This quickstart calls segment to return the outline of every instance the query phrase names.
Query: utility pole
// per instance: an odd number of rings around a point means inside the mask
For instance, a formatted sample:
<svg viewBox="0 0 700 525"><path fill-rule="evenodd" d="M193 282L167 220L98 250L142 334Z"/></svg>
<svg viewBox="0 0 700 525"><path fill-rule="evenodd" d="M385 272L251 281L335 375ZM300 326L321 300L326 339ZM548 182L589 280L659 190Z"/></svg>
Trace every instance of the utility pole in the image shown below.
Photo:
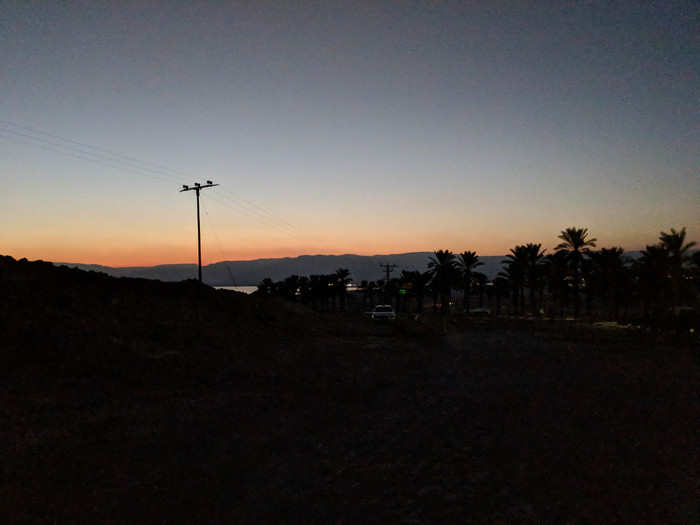
<svg viewBox="0 0 700 525"><path fill-rule="evenodd" d="M387 293L390 276L390 273L398 266L395 264L379 264L385 270L386 274L386 279L384 285L384 300L386 303L388 299L388 295Z"/></svg>
<svg viewBox="0 0 700 525"><path fill-rule="evenodd" d="M398 266L395 264L380 264L380 267L382 267L386 273L386 279L385 283L388 283L390 278L390 273Z"/></svg>
<svg viewBox="0 0 700 525"><path fill-rule="evenodd" d="M201 284L202 280L201 251L201 240L200 217L200 208L199 204L200 190L211 187L217 186L220 184L215 184L211 181L207 179L206 184L200 184L199 182L195 182L193 186L184 185L180 191L180 192L191 191L195 190L196 196L197 222L197 232L198 254L198 279Z"/></svg>

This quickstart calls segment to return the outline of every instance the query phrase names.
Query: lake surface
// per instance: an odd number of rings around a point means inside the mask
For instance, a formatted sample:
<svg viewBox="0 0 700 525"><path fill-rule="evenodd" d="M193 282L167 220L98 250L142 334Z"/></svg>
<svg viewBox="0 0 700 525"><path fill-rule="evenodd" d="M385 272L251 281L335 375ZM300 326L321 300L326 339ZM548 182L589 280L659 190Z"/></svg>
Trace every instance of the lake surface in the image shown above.
<svg viewBox="0 0 700 525"><path fill-rule="evenodd" d="M257 290L257 286L217 286L214 288L219 289L229 290L250 294Z"/></svg>

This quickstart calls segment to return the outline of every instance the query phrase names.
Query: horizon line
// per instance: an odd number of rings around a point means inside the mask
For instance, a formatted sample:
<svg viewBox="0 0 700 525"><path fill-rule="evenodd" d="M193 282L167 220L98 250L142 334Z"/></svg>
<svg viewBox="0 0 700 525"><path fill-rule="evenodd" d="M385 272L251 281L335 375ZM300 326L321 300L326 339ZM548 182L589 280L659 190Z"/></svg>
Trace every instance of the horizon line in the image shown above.
<svg viewBox="0 0 700 525"><path fill-rule="evenodd" d="M387 257L408 255L415 254L433 254L436 250L425 250L423 251L417 251L390 253L384 254L366 254L352 253L330 254L326 253L304 254L293 256L269 257L260 257L248 259L225 259L207 263L202 265L202 267L225 263L238 262L251 262L271 260L296 259L303 257L341 257L346 256L369 257ZM56 265L74 265L97 266L119 269L148 268L163 266L197 266L197 262L179 262L133 265L119 266L115 266L107 264L78 262L54 261L38 258L29 262L40 261L49 262ZM478 257L506 257L508 253L483 255L477 253ZM623 248L625 253L642 251L642 248L628 250ZM452 252L457 256L462 252ZM13 257L17 260L22 258Z"/></svg>

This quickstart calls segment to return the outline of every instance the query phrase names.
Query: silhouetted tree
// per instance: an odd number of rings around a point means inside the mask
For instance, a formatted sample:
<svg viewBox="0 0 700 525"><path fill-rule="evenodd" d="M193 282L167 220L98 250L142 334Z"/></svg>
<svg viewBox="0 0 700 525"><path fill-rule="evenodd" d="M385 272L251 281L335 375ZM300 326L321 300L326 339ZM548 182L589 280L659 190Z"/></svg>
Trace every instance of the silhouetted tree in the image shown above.
<svg viewBox="0 0 700 525"><path fill-rule="evenodd" d="M691 288L692 288L695 299L696 306L700 306L700 251L696 251L690 256L689 267L689 278L692 284Z"/></svg>
<svg viewBox="0 0 700 525"><path fill-rule="evenodd" d="M401 284L399 278L391 278L387 283L385 290L386 295L389 304L393 304L397 313L401 310L401 298L400 294Z"/></svg>
<svg viewBox="0 0 700 525"><path fill-rule="evenodd" d="M428 288L432 298L432 310L434 313L438 311L439 295L439 290L437 284L433 282L432 277Z"/></svg>
<svg viewBox="0 0 700 525"><path fill-rule="evenodd" d="M627 270L623 254L624 250L620 247L604 248L596 252L590 252L591 264L591 272L589 281L587 285L589 294L595 294L605 305L609 317L617 321L619 317L619 307L624 298L625 285L627 280Z"/></svg>
<svg viewBox="0 0 700 525"><path fill-rule="evenodd" d="M262 280L258 285L258 292L262 295L272 295L275 290L275 285L271 278L267 277Z"/></svg>
<svg viewBox="0 0 700 525"><path fill-rule="evenodd" d="M411 271L403 270L401 276L401 282L403 287L407 290L410 297L414 298L416 302L416 310L419 314L423 311L424 299L431 277L429 272Z"/></svg>
<svg viewBox="0 0 700 525"><path fill-rule="evenodd" d="M509 251L512 253L506 255L507 259L504 262L504 271L498 274L505 277L510 281L510 285L513 296L513 305L515 314L524 314L524 290L528 269L529 257L528 248L523 245L518 245Z"/></svg>
<svg viewBox="0 0 700 525"><path fill-rule="evenodd" d="M526 261L526 275L530 298L530 305L531 311L535 316L538 312L536 301L536 292L540 285L541 276L543 269L543 259L545 255L545 250L541 250L541 243L529 243L525 245Z"/></svg>
<svg viewBox="0 0 700 525"><path fill-rule="evenodd" d="M308 303L310 300L310 292L311 290L309 277L303 276L299 277L298 286L299 294L303 303Z"/></svg>
<svg viewBox="0 0 700 525"><path fill-rule="evenodd" d="M430 272L418 272L414 275L413 288L417 303L417 312L422 313L424 309L424 302L425 296L429 289L429 285L431 278Z"/></svg>
<svg viewBox="0 0 700 525"><path fill-rule="evenodd" d="M504 259L502 269L498 274L498 278L503 279L508 285L503 289L507 289L510 294L510 314L514 315L518 315L518 308L520 301L520 291L523 280L522 268L510 261Z"/></svg>
<svg viewBox="0 0 700 525"><path fill-rule="evenodd" d="M563 250L567 255L570 270L570 274L573 284L575 317L578 317L580 308L579 290L581 286L581 277L582 263L584 256L588 251L588 247L595 247L596 238L588 238L588 228L582 228L570 227L562 231L558 237L562 242L556 246L556 250Z"/></svg>
<svg viewBox="0 0 700 525"><path fill-rule="evenodd" d="M451 287L457 282L458 276L456 265L455 255L449 250L437 250L429 260L428 267L432 277L431 281L434 291L440 294L441 304L441 313L446 314L449 310L449 300Z"/></svg>
<svg viewBox="0 0 700 525"><path fill-rule="evenodd" d="M335 292L340 299L341 310L345 311L346 306L347 286L351 281L349 277L350 273L348 269L340 268L335 271L333 282L332 284Z"/></svg>
<svg viewBox="0 0 700 525"><path fill-rule="evenodd" d="M473 273L477 267L483 265L475 251L465 251L459 255L457 262L457 266L461 273L464 292L464 298L463 302L465 311L469 313L469 300L473 278Z"/></svg>
<svg viewBox="0 0 700 525"><path fill-rule="evenodd" d="M299 282L300 278L296 275L291 275L275 286L279 294L286 299L295 301L297 293L299 286Z"/></svg>
<svg viewBox="0 0 700 525"><path fill-rule="evenodd" d="M545 270L547 286L552 300L558 308L560 317L565 317L565 311L568 307L568 301L570 282L568 275L568 254L561 250L553 254L545 255Z"/></svg>
<svg viewBox="0 0 700 525"><path fill-rule="evenodd" d="M694 242L685 243L686 235L686 229L684 226L679 232L672 228L669 233L663 232L660 233L660 245L665 249L668 254L669 260L669 270L672 282L673 298L673 305L676 306L682 303L681 290L681 285L686 264L690 261L690 249L697 244Z"/></svg>
<svg viewBox="0 0 700 525"><path fill-rule="evenodd" d="M700 285L700 251L695 251L690 258L691 274L694 280L695 280L696 286ZM700 289L696 291L700 294Z"/></svg>
<svg viewBox="0 0 700 525"><path fill-rule="evenodd" d="M480 272L472 272L472 280L477 291L479 296L479 307L482 308L484 301L483 301L487 283L488 279L486 275Z"/></svg>
<svg viewBox="0 0 700 525"><path fill-rule="evenodd" d="M509 292L509 280L502 276L497 276L493 282L494 288L494 292L496 299L496 312L499 316L501 312L501 299L507 296Z"/></svg>
<svg viewBox="0 0 700 525"><path fill-rule="evenodd" d="M655 321L659 320L663 315L664 310L669 301L672 287L671 282L669 253L663 245L648 245L642 252L640 257L635 263L635 272L637 280L637 285L642 302L643 314L646 323L656 327Z"/></svg>
<svg viewBox="0 0 700 525"><path fill-rule="evenodd" d="M312 301L312 308L324 311L328 309L329 297L329 281L327 276L323 275L310 275L310 289Z"/></svg>

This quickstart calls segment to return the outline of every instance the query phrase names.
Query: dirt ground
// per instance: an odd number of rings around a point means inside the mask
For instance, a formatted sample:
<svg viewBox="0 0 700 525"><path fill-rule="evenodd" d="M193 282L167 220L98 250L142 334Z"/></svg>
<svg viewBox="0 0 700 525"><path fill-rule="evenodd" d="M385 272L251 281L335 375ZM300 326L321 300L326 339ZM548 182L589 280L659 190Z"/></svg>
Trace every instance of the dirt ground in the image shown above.
<svg viewBox="0 0 700 525"><path fill-rule="evenodd" d="M0 256L0 523L428 523L595 522L698 523L697 495L700 356L696 342L675 347L649 343L647 339L522 319L498 319L486 322L436 316L378 324L356 314L319 314L299 305L201 287L193 282L176 283L123 279Z"/></svg>
<svg viewBox="0 0 700 525"><path fill-rule="evenodd" d="M619 522L698 523L694 491L697 487L698 363L690 350L632 348L619 344L577 344L516 331L472 330L440 337L408 338L381 328L355 336L320 337L299 343L280 341L270 353L279 356L278 366L260 367L247 376L231 368L201 382L161 383L127 385L113 378L66 377L38 385L17 381L2 390L2 481L0 487L0 514L5 522L85 523L378 522L423 523L448 522Z"/></svg>

